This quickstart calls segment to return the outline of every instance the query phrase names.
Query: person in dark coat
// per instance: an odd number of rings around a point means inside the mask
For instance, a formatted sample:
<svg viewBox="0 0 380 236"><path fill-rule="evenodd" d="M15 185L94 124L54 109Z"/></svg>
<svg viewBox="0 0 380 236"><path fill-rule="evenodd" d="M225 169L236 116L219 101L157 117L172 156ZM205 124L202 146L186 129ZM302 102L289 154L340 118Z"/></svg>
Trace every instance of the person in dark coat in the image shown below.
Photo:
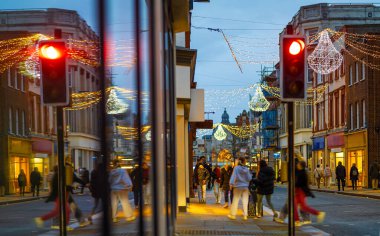
<svg viewBox="0 0 380 236"><path fill-rule="evenodd" d="M42 228L44 224L44 222L51 218L58 217L59 215L60 207L60 203L58 193L58 166L54 166L54 173L52 181L52 188L48 197L45 202L49 202L54 201L55 203L53 210L46 214L41 217L34 218L35 224L36 222L37 227ZM70 209L68 201L67 200L65 204L66 214L66 221L67 225L69 223L70 215ZM68 199L67 194L66 195L66 199ZM69 226L68 229L72 229Z"/></svg>
<svg viewBox="0 0 380 236"><path fill-rule="evenodd" d="M301 224L299 218L298 210L298 206L300 206L300 209L311 214L316 215L319 223L323 222L326 213L318 211L308 206L306 202L306 197L310 196L314 198L314 196L309 187L308 182L308 178L306 170L306 162L302 160L300 160L297 164L295 172L296 179L295 186L295 199L294 203L295 209L294 213L295 225L297 226L301 226Z"/></svg>
<svg viewBox="0 0 380 236"><path fill-rule="evenodd" d="M358 168L357 168L355 163L353 163L351 168L350 171L350 179L352 183L352 186L353 190L357 190L357 184L359 177L359 172Z"/></svg>
<svg viewBox="0 0 380 236"><path fill-rule="evenodd" d="M344 166L343 167L342 162L338 162L338 166L336 168L336 177L338 184L338 191L340 191L340 186L342 186L342 190L344 191L346 175L346 170Z"/></svg>
<svg viewBox="0 0 380 236"><path fill-rule="evenodd" d="M376 162L374 162L371 166L369 172L369 176L371 180L372 187L375 191L378 187L378 183L380 176L378 163Z"/></svg>
<svg viewBox="0 0 380 236"><path fill-rule="evenodd" d="M18 176L18 183L20 190L20 196L24 196L25 194L25 189L27 180L26 177L25 173L23 169L21 169L21 171L19 175Z"/></svg>
<svg viewBox="0 0 380 236"><path fill-rule="evenodd" d="M267 204L271 208L272 212L273 210L274 218L277 218L278 216L271 201L271 197L274 191L275 172L274 172L273 168L268 166L265 160L261 160L259 164L260 168L256 181L257 187L257 194L258 200L257 198L258 212L258 217L261 217L263 214L262 210L263 208L263 197L265 196Z"/></svg>
<svg viewBox="0 0 380 236"><path fill-rule="evenodd" d="M140 190L141 186L141 180L139 176L140 168L139 166L136 166L132 171L130 175L133 185L132 190L134 194L134 203L136 210L139 206L141 194Z"/></svg>
<svg viewBox="0 0 380 236"><path fill-rule="evenodd" d="M90 214L88 218L89 221L92 222L92 216L96 213L96 209L97 209L100 203L101 196L101 192L104 191L105 185L103 180L103 176L100 175L103 168L102 164L100 163L91 171L90 184L89 190L90 188L91 195L94 199L94 204Z"/></svg>
<svg viewBox="0 0 380 236"><path fill-rule="evenodd" d="M32 172L30 176L31 186L32 194L34 198L35 194L36 193L37 198L39 195L39 190L42 179L40 172L39 172L37 167L35 167L33 172Z"/></svg>
<svg viewBox="0 0 380 236"><path fill-rule="evenodd" d="M232 204L233 198L233 191L230 190L230 186L229 184L233 169L230 165L226 164L225 165L221 170L221 181L220 185L222 189L224 192L225 203L223 207L226 208L228 208L229 198L229 193L230 195L230 200Z"/></svg>

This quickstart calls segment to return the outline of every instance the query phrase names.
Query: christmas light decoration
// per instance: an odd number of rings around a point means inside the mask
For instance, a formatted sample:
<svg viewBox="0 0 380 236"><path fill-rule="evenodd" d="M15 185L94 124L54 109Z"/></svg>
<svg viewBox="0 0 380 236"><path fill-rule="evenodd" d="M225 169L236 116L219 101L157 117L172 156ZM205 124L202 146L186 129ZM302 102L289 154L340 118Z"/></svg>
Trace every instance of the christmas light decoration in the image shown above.
<svg viewBox="0 0 380 236"><path fill-rule="evenodd" d="M146 133L145 137L147 141L151 141L151 131L150 130Z"/></svg>
<svg viewBox="0 0 380 236"><path fill-rule="evenodd" d="M255 93L252 98L248 103L249 108L253 111L260 112L266 111L269 108L270 104L266 99L262 91L260 86L256 85L255 92Z"/></svg>
<svg viewBox="0 0 380 236"><path fill-rule="evenodd" d="M343 60L343 56L338 52L332 43L329 36L328 31L324 30L320 35L318 44L315 49L308 57L308 62L310 67L316 72L320 74L329 74L339 68Z"/></svg>
<svg viewBox="0 0 380 236"><path fill-rule="evenodd" d="M220 125L218 125L217 129L214 134L215 139L219 140L217 141L221 141L225 139L226 139L227 135L222 126Z"/></svg>
<svg viewBox="0 0 380 236"><path fill-rule="evenodd" d="M128 104L122 101L118 98L115 90L111 88L107 102L107 114L118 114L126 112L126 111L128 108Z"/></svg>

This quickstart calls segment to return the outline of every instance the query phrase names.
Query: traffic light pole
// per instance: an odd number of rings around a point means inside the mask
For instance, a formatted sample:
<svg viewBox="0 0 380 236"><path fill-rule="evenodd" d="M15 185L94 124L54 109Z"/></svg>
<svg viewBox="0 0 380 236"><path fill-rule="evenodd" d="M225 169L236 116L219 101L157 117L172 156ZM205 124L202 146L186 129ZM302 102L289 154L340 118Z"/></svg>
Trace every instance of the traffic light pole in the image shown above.
<svg viewBox="0 0 380 236"><path fill-rule="evenodd" d="M64 115L63 106L57 106L56 109L57 133L58 158L58 181L59 203L60 209L59 213L60 231L60 236L67 236L66 225L66 200L67 202L66 195L66 184L65 167L64 144ZM61 29L55 29L54 34L55 39L62 39L62 33Z"/></svg>
<svg viewBox="0 0 380 236"><path fill-rule="evenodd" d="M59 105L56 109L57 125L57 129L58 163L58 178L60 211L59 210L60 216L59 214L60 230L60 236L65 236L67 235L66 228L66 187L65 169L64 148L64 130L63 111L63 107Z"/></svg>
<svg viewBox="0 0 380 236"><path fill-rule="evenodd" d="M296 207L294 203L295 195L295 175L294 152L294 102L288 102L287 104L288 112L287 117L288 115L288 220L288 235L293 236L295 235L295 230L294 213L296 209L294 208Z"/></svg>

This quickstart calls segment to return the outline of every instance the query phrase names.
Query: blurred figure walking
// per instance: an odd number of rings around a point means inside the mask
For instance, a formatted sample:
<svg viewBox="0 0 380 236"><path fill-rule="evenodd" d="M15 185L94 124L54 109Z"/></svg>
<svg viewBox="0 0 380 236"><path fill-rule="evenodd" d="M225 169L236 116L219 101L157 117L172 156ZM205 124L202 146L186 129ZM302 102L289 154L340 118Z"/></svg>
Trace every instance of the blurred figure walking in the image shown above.
<svg viewBox="0 0 380 236"><path fill-rule="evenodd" d="M325 213L316 210L307 205L306 201L306 197L308 196L315 197L311 191L308 185L308 179L306 169L306 162L302 160L298 161L295 172L296 177L295 188L295 200L294 204L295 208L294 210L295 225L297 226L301 226L298 210L299 205L300 209L304 211L317 216L317 220L319 224L323 222L325 217Z"/></svg>
<svg viewBox="0 0 380 236"><path fill-rule="evenodd" d="M94 203L90 214L88 218L89 222L92 222L92 217L96 212L100 204L101 196L101 192L104 191L105 187L105 182L103 178L104 175L101 174L103 169L103 165L104 164L100 163L91 171L90 178L90 184L89 188L92 196L94 200Z"/></svg>
<svg viewBox="0 0 380 236"><path fill-rule="evenodd" d="M209 171L205 168L203 164L200 164L197 169L194 173L194 183L196 183L198 191L198 195L199 203L206 203L206 189L209 178L210 180L210 175Z"/></svg>
<svg viewBox="0 0 380 236"><path fill-rule="evenodd" d="M353 190L357 190L357 184L359 177L359 173L358 168L357 168L355 163L353 163L351 168L350 171L350 179L352 183L352 186Z"/></svg>
<svg viewBox="0 0 380 236"><path fill-rule="evenodd" d="M31 186L32 196L34 197L36 193L37 198L39 195L39 190L42 179L40 172L39 172L37 167L35 167L33 172L32 172L30 176Z"/></svg>
<svg viewBox="0 0 380 236"><path fill-rule="evenodd" d="M233 191L231 191L230 186L230 179L232 175L233 169L227 162L221 170L221 181L220 185L222 186L222 190L224 191L224 197L225 203L223 207L226 208L228 208L229 202L230 199L232 205L233 197Z"/></svg>
<svg viewBox="0 0 380 236"><path fill-rule="evenodd" d="M133 221L137 218L133 215L133 211L130 204L128 194L130 190L131 192L132 187L132 183L131 179L126 170L122 169L118 160L113 160L113 168L110 173L109 179L111 191L112 216L114 223L118 222L117 215L117 211L119 202L121 203L124 214L124 217L126 217L126 221Z"/></svg>
<svg viewBox="0 0 380 236"><path fill-rule="evenodd" d="M221 192L220 188L221 178L221 170L219 166L217 164L213 171L214 180L213 181L213 185L214 193L216 200L216 204L220 204L221 202Z"/></svg>
<svg viewBox="0 0 380 236"><path fill-rule="evenodd" d="M234 169L230 181L230 189L233 189L234 196L230 210L230 214L228 216L229 219L235 220L240 199L242 199L243 211L243 220L247 220L248 214L249 189L248 189L251 178L251 174L249 170L246 166L246 160L244 157L240 157L237 165Z"/></svg>
<svg viewBox="0 0 380 236"><path fill-rule="evenodd" d="M23 169L21 169L20 174L18 176L18 183L20 190L20 196L24 196L25 194L25 189L27 180L26 177L25 173Z"/></svg>
<svg viewBox="0 0 380 236"><path fill-rule="evenodd" d="M54 172L52 182L51 190L49 195L45 202L49 202L54 201L55 203L53 210L46 214L41 217L38 217L34 219L35 223L36 223L37 227L42 228L44 224L44 222L48 220L59 216L60 206L60 200L58 194L58 166L54 166ZM70 209L68 201L66 200L65 206L66 214L66 224L70 223L69 222L70 216ZM72 228L68 226L67 227L68 230L72 230ZM66 199L68 199L68 196L66 191Z"/></svg>
<svg viewBox="0 0 380 236"><path fill-rule="evenodd" d="M142 172L143 178L142 177L143 191L143 196L144 204L151 204L151 193L150 180L149 175L150 177L150 169L147 163L145 162L143 162L142 164L142 168L143 174Z"/></svg>
<svg viewBox="0 0 380 236"><path fill-rule="evenodd" d="M134 205L137 210L139 207L141 195L140 186L141 188L141 182L142 182L139 176L140 170L140 166L136 165L134 169L132 171L130 175L133 185L132 192L133 190L134 196Z"/></svg>
<svg viewBox="0 0 380 236"><path fill-rule="evenodd" d="M338 187L338 191L340 191L342 185L342 189L344 192L345 182L346 174L346 170L344 166L343 167L342 162L338 162L338 166L336 168L336 176Z"/></svg>

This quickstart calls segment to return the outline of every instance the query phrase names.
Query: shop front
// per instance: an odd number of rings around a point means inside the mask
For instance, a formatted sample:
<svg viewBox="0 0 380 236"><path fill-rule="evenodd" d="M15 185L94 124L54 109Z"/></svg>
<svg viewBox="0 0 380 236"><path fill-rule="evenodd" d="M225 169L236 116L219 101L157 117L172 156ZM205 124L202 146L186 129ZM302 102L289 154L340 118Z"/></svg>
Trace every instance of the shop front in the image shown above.
<svg viewBox="0 0 380 236"><path fill-rule="evenodd" d="M312 148L313 154L313 161L311 170L313 170L318 166L316 165L324 166L325 160L325 138L323 137L317 137L313 138L313 144Z"/></svg>
<svg viewBox="0 0 380 236"><path fill-rule="evenodd" d="M49 188L48 179L49 172L51 171L53 163L53 142L50 140L39 138L32 137L32 155L30 161L30 174L36 167L41 174L42 178L41 189L47 190Z"/></svg>
<svg viewBox="0 0 380 236"><path fill-rule="evenodd" d="M350 169L355 163L359 171L359 175L358 186L365 187L369 186L367 181L368 175L368 167L367 144L367 131L360 131L362 132L351 133L347 134L346 138L347 136L346 165L345 165L347 172L347 180L349 180L349 175ZM350 181L346 181L348 186L352 186Z"/></svg>
<svg viewBox="0 0 380 236"><path fill-rule="evenodd" d="M326 164L328 164L332 171L332 175L331 182L335 184L335 171L334 171L339 162L342 162L343 165L345 165L345 157L344 153L345 151L344 134L343 132L341 133L332 134L328 136L327 137L327 147L329 155L329 160L326 160Z"/></svg>
<svg viewBox="0 0 380 236"><path fill-rule="evenodd" d="M26 175L27 183L27 191L29 188L30 179L29 181L30 174L31 144L29 140L20 138L12 137L8 137L8 146L9 168L9 174L8 191L10 194L19 193L18 177L22 169Z"/></svg>

